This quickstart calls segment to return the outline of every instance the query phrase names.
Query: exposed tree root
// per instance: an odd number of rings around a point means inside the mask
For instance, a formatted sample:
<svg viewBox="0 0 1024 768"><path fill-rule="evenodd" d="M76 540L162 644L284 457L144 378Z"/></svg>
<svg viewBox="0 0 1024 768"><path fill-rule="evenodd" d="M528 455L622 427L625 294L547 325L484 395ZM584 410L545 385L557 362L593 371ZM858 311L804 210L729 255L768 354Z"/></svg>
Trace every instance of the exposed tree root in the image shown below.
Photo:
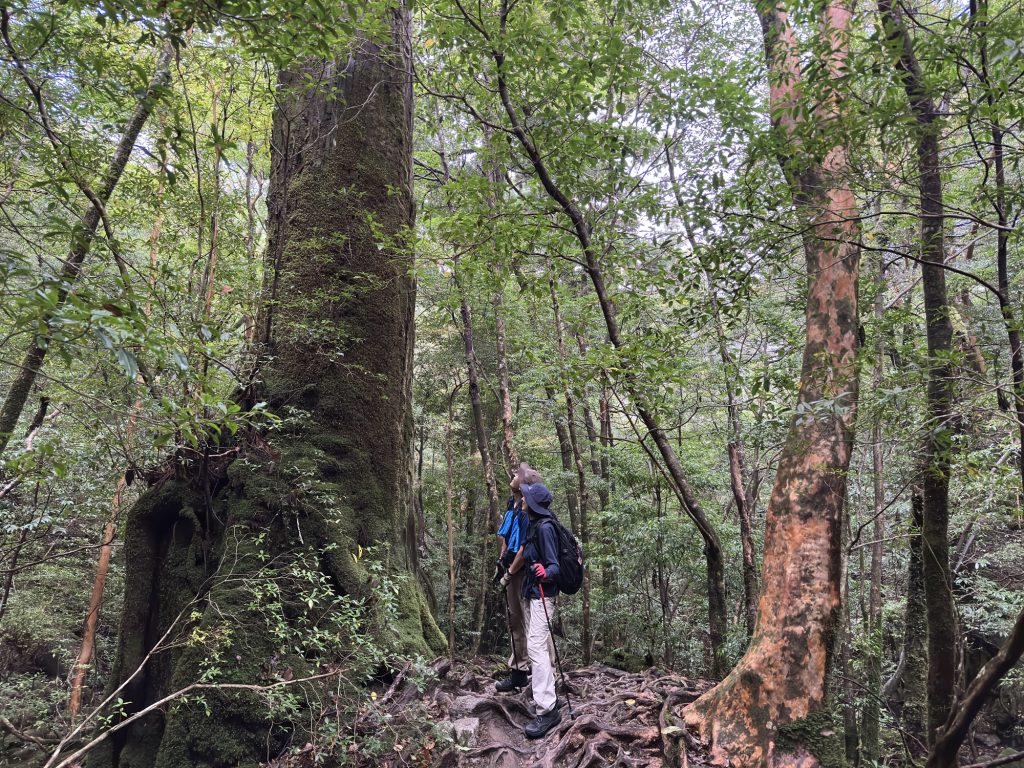
<svg viewBox="0 0 1024 768"><path fill-rule="evenodd" d="M426 714L433 723L461 721L460 733L470 732L467 744L450 746L427 761L387 761L389 765L425 765L465 768L592 768L611 766L629 768L704 765L699 745L686 733L672 713L710 687L707 681L694 681L653 669L638 674L599 665L567 672L565 681L573 715L566 704L566 690L559 685L562 721L545 739L527 740L522 729L534 717L530 688L516 694L497 694L492 685L503 670L499 662L490 663L468 662L442 668L443 677L420 696L420 718ZM410 701L394 688L406 685L404 676L383 696L392 724L404 715Z"/></svg>

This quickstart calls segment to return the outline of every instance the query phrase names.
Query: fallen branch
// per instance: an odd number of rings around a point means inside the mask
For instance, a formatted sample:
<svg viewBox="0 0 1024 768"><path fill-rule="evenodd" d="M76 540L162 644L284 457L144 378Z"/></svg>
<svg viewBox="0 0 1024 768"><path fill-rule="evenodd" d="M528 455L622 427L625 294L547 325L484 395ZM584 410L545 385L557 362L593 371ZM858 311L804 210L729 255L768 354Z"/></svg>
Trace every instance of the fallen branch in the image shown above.
<svg viewBox="0 0 1024 768"><path fill-rule="evenodd" d="M32 743L38 746L45 747L59 743L59 739L53 738L44 738L35 736L21 731L8 719L0 715L0 728L21 740Z"/></svg>

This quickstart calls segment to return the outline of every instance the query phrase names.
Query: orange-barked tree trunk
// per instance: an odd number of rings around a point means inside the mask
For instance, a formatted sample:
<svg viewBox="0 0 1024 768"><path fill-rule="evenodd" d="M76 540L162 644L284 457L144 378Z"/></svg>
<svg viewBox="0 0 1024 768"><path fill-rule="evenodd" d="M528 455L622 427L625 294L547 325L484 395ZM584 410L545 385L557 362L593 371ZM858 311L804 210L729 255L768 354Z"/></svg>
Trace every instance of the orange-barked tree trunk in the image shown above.
<svg viewBox="0 0 1024 768"><path fill-rule="evenodd" d="M785 9L771 0L758 5L769 69L772 118L778 137L778 152L802 221L808 285L805 346L797 407L780 461L766 516L763 583L755 629L745 656L723 681L683 711L686 723L709 745L713 763L733 766L814 765L819 763L799 733L820 732L786 728L823 710L835 636L840 616L840 536L858 393L856 358L858 320L857 285L859 258L856 202L844 179L848 160L837 130L842 98L832 87L813 112L796 108L801 100L800 52ZM832 81L842 73L848 48L846 38L851 16L848 6L835 2L825 5L819 42ZM810 130L823 140L826 130L837 132L834 140L814 142L823 153L815 158L799 138Z"/></svg>

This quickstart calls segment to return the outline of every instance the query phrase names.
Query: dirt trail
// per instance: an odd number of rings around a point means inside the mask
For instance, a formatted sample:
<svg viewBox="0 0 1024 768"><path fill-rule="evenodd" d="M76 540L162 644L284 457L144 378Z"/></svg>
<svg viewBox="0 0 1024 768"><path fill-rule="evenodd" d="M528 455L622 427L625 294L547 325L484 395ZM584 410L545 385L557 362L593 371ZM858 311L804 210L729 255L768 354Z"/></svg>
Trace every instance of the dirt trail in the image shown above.
<svg viewBox="0 0 1024 768"><path fill-rule="evenodd" d="M414 699L440 728L454 735L458 743L433 756L432 764L445 768L587 768L591 766L633 766L704 765L697 751L677 753L680 744L690 741L672 714L712 685L707 681L695 681L654 669L637 674L599 665L566 671L571 717L561 682L558 687L563 722L544 738L534 741L525 738L521 728L533 717L533 704L529 688L517 694L497 694L493 685L502 668L499 663L482 660L478 663L439 664L439 679L424 692L402 693L408 686L398 679L380 703L400 719Z"/></svg>

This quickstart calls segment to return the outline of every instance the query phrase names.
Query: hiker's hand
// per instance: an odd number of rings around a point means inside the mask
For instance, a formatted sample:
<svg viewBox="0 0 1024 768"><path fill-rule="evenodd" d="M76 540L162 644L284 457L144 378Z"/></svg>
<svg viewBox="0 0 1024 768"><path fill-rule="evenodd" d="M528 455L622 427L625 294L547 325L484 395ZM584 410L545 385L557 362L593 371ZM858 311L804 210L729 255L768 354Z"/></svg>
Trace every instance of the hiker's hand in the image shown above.
<svg viewBox="0 0 1024 768"><path fill-rule="evenodd" d="M510 572L506 571L504 575L499 582L502 588L507 587L513 575Z"/></svg>
<svg viewBox="0 0 1024 768"><path fill-rule="evenodd" d="M503 565L500 558L496 564L494 573L492 579L492 584L498 584L507 575L507 571Z"/></svg>
<svg viewBox="0 0 1024 768"><path fill-rule="evenodd" d="M547 579L547 574L546 570L542 564L536 563L533 567L534 574L538 579L543 580Z"/></svg>

